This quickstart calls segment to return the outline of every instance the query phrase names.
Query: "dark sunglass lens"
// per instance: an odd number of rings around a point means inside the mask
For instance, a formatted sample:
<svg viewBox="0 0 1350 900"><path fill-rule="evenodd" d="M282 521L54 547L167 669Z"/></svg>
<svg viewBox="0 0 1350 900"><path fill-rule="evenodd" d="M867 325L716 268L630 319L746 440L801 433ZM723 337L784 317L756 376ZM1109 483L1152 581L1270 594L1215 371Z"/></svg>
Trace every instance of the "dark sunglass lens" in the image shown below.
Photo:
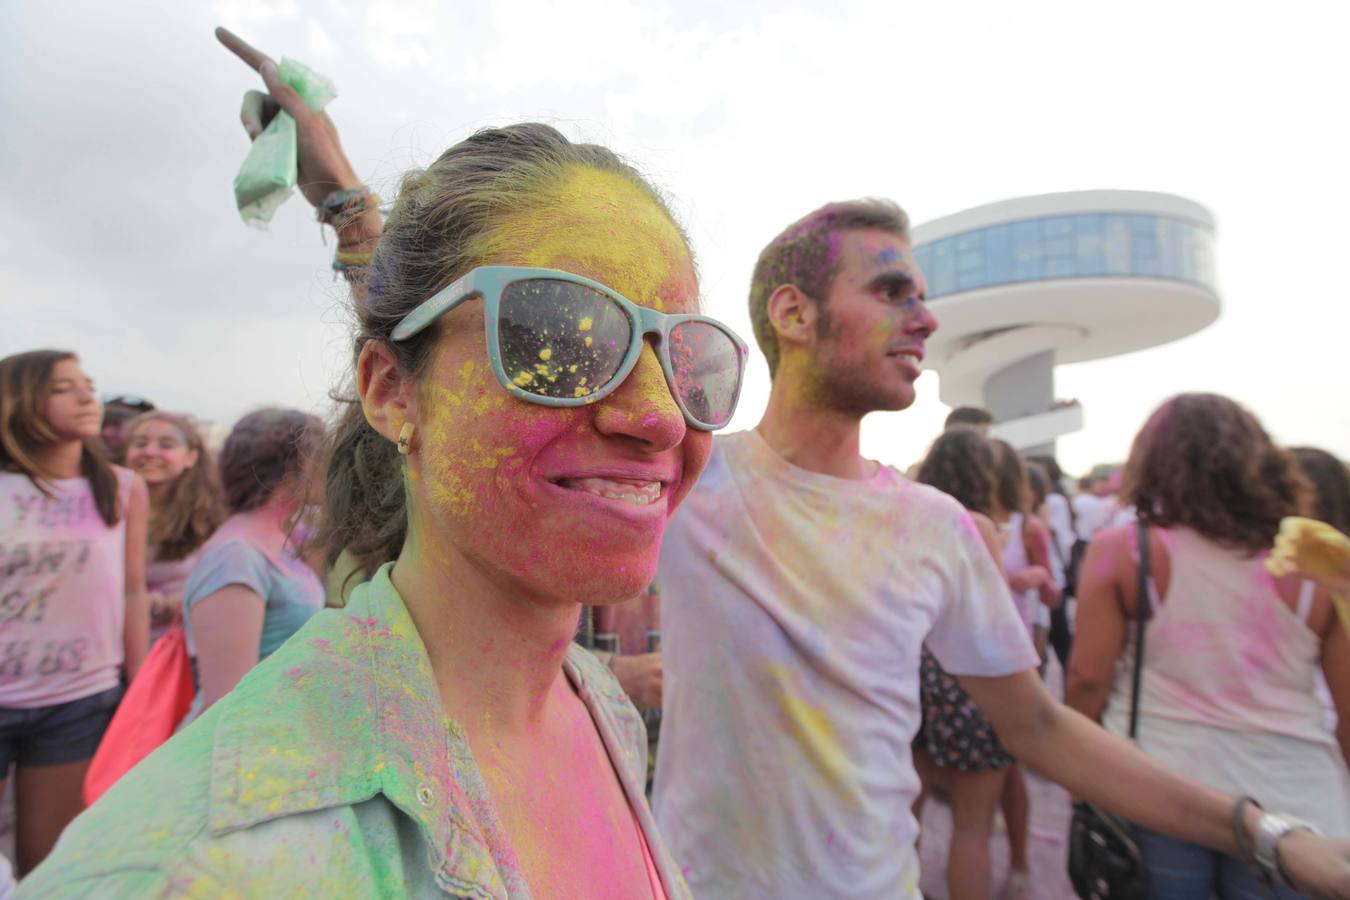
<svg viewBox="0 0 1350 900"><path fill-rule="evenodd" d="M734 411L741 378L742 360L738 346L730 336L719 327L703 321L687 321L674 326L670 332L669 353L675 388L690 415L705 425L720 428L728 423Z"/></svg>
<svg viewBox="0 0 1350 900"><path fill-rule="evenodd" d="M609 382L620 367L631 342L632 324L623 309L603 294L580 284L550 279L530 279L512 283L504 290L499 307L498 346L501 362L508 377L524 391L543 398L585 398Z"/></svg>

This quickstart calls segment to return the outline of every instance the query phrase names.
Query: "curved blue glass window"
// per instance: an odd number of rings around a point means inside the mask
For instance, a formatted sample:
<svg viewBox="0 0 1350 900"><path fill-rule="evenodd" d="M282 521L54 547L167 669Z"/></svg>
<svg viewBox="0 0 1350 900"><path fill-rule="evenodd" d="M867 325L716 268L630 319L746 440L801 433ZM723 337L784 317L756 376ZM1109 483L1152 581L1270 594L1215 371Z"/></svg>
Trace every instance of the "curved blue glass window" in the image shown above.
<svg viewBox="0 0 1350 900"><path fill-rule="evenodd" d="M928 299L993 286L1048 279L1090 277L1141 277L1170 279L1198 284L1213 290L1212 235L1206 228L1185 220L1144 214L1114 213L1086 213L1015 221L955 235L915 247L915 257L928 278Z"/></svg>

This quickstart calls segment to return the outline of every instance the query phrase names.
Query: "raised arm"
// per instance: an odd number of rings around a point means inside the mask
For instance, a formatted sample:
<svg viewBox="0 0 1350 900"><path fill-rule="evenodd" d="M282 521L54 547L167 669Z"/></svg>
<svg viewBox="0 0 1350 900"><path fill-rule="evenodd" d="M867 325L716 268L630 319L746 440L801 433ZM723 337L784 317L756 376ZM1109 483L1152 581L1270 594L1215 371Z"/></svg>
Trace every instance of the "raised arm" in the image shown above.
<svg viewBox="0 0 1350 900"><path fill-rule="evenodd" d="M241 110L241 121L251 140L259 136L278 110L284 110L295 119L298 133L298 189L317 211L328 200L341 198L340 192L356 192L346 207L347 215L340 210L325 216L337 230L339 256L335 261L353 260L352 267L343 269L358 302L364 301L365 289L362 267L356 262L372 253L382 231L382 220L371 195L365 189L342 148L336 127L326 112L314 110L305 104L294 90L282 81L272 59L226 29L216 28L219 41L260 75L266 88L266 94L253 90L246 92ZM367 202L357 202L364 196Z"/></svg>

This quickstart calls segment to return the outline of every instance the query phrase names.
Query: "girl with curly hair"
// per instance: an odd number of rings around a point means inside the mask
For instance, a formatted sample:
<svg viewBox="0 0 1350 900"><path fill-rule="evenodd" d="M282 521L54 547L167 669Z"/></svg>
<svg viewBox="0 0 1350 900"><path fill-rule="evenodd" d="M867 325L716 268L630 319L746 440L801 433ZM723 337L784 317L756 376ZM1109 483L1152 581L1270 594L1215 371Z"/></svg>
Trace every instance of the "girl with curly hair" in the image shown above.
<svg viewBox="0 0 1350 900"><path fill-rule="evenodd" d="M126 464L144 479L149 489L150 513L146 574L151 616L151 640L158 638L181 613L183 590L199 556L201 547L226 517L215 465L196 426L184 416L164 411L150 411L131 421L126 428Z"/></svg>
<svg viewBox="0 0 1350 900"><path fill-rule="evenodd" d="M1341 713L1350 710L1350 639L1335 625L1331 599L1324 590L1295 576L1271 577L1263 564L1283 518L1303 511L1308 497L1308 482L1289 453L1275 445L1252 413L1228 398L1212 394L1184 394L1170 399L1155 411L1137 435L1123 476L1122 501L1134 505L1147 534L1153 599L1147 620L1137 739L1141 749L1171 769L1210 786L1278 805L1335 837L1350 837L1350 784L1343 733L1340 747L1323 725L1314 677L1321 666ZM1070 668L1067 703L1119 735L1128 733L1137 613L1138 533L1133 525L1106 529L1092 541L1082 570L1076 638ZM1173 837L1135 828L1156 897L1256 896L1258 888L1250 871L1237 860Z"/></svg>

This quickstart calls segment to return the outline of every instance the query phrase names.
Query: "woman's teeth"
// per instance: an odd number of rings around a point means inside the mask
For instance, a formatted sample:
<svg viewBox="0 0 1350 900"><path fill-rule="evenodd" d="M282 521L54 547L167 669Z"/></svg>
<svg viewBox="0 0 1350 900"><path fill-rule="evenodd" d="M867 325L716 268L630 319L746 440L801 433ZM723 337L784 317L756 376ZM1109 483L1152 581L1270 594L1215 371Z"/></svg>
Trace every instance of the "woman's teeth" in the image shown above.
<svg viewBox="0 0 1350 900"><path fill-rule="evenodd" d="M610 499L623 501L639 506L646 506L657 501L661 495L661 483L652 481L621 481L604 478L588 477L575 479L562 479L559 484L570 489L581 490Z"/></svg>

